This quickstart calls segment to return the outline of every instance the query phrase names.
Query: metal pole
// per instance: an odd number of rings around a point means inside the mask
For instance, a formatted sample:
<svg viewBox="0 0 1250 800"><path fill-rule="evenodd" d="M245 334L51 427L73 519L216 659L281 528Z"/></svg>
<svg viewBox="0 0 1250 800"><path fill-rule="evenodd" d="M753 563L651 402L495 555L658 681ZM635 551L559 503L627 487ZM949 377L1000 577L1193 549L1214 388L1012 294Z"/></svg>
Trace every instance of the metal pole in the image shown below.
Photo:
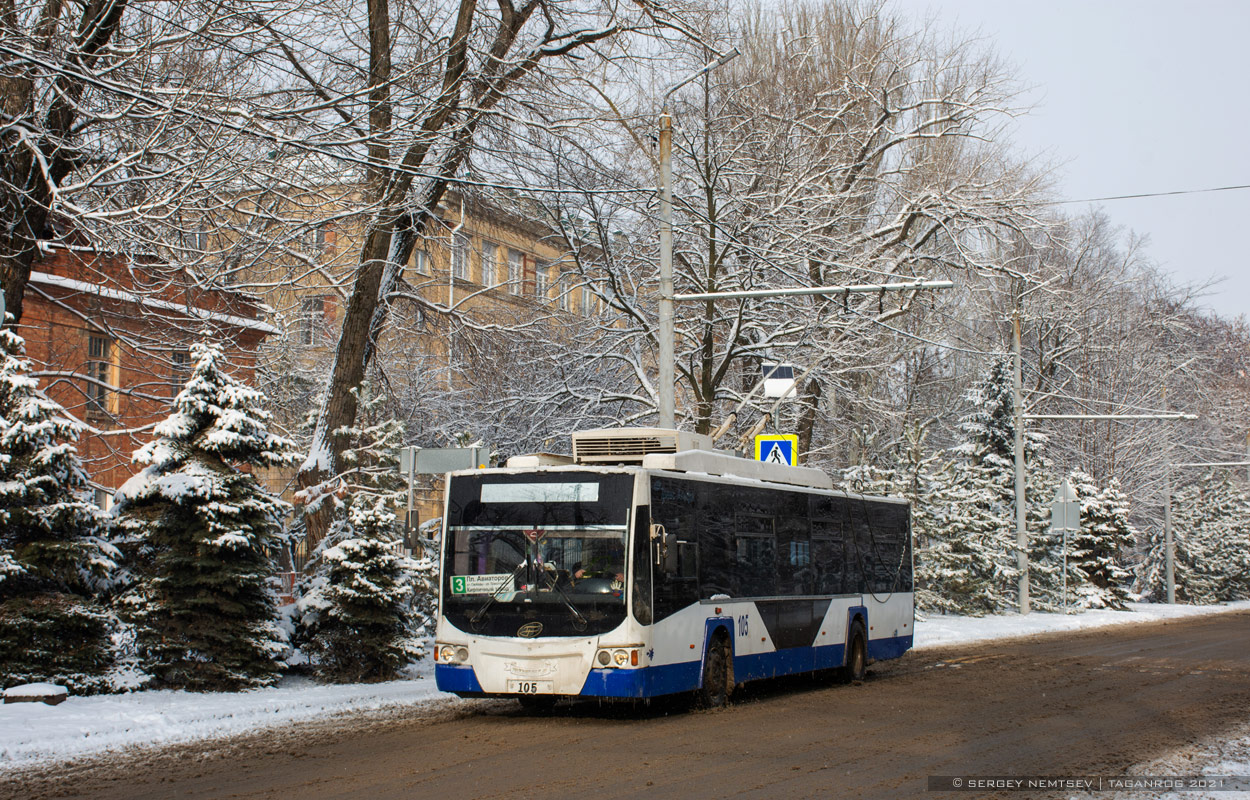
<svg viewBox="0 0 1250 800"><path fill-rule="evenodd" d="M1021 333L1020 317L1018 309L1013 318L1013 348L1014 360L1012 380L1014 415L1014 447L1017 559L1019 574L1018 592L1019 596L1019 614L1028 614L1030 609L1029 594L1029 562L1026 523L1026 498L1023 439L1023 424Z"/></svg>
<svg viewBox="0 0 1250 800"><path fill-rule="evenodd" d="M407 479L407 509L405 521L405 536L410 554L415 554L418 535L413 531L412 521L414 510L415 492L414 485L415 475L416 453L414 448L409 464Z"/></svg>
<svg viewBox="0 0 1250 800"><path fill-rule="evenodd" d="M666 109L661 112L659 137L661 193L660 200L660 279L658 337L658 362L659 428L675 429L675 352L674 293L672 259L672 220L671 151L672 123L671 116Z"/></svg>
<svg viewBox="0 0 1250 800"><path fill-rule="evenodd" d="M1174 555L1174 546L1171 519L1172 491L1170 483L1170 468L1165 466L1165 498L1164 521L1165 557L1165 573L1167 604L1175 604Z"/></svg>
<svg viewBox="0 0 1250 800"><path fill-rule="evenodd" d="M1068 536L1069 530L1066 524L1062 531L1063 562L1062 589L1063 606L1066 612L1068 608L1067 581L1068 557Z"/></svg>

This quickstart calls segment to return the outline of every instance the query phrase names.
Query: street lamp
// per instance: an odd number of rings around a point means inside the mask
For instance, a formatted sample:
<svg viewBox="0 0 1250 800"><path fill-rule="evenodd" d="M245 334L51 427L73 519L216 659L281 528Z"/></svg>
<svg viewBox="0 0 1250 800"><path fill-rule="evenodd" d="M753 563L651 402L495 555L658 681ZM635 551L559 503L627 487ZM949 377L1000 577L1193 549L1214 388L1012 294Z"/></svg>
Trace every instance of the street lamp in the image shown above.
<svg viewBox="0 0 1250 800"><path fill-rule="evenodd" d="M659 123L660 175L661 188L660 205L660 282L658 325L659 371L658 382L659 428L675 429L675 340L674 295L672 259L672 179L671 151L672 121L668 109L668 101L676 91L699 77L731 60L740 53L734 48L667 89L662 99Z"/></svg>

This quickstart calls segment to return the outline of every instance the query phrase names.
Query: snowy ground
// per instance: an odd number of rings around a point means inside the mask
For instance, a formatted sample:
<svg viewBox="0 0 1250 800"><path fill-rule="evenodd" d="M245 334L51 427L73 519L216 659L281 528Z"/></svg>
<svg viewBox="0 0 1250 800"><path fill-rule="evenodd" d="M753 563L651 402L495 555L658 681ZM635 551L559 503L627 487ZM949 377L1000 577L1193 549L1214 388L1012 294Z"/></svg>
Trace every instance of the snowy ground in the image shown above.
<svg viewBox="0 0 1250 800"><path fill-rule="evenodd" d="M1250 610L1250 601L1240 601L1216 606L1202 606L1151 604L1130 604L1131 612L1098 610L1075 614L1031 613L1025 616L1009 614L976 618L970 617L934 615L917 621L915 647L919 649L955 644L1057 631L1064 631L1175 618L1239 609Z"/></svg>
<svg viewBox="0 0 1250 800"><path fill-rule="evenodd" d="M416 667L412 679L379 684L320 685L304 679L288 678L276 687L231 694L200 694L172 691L147 691L121 695L73 697L55 707L33 702L0 705L0 772L133 747L150 747L224 737L348 713L375 712L423 705L453 699L435 688L429 663ZM1039 633L1165 619L1237 609L1250 609L1250 601L1211 607L1135 605L1132 612L1097 611L1071 615L1053 614L1008 615L980 618L934 616L917 622L917 649ZM1194 774L1250 774L1250 729L1245 739L1208 744L1206 756L1199 749L1183 755ZM1239 794L1222 792L1219 800L1231 800Z"/></svg>

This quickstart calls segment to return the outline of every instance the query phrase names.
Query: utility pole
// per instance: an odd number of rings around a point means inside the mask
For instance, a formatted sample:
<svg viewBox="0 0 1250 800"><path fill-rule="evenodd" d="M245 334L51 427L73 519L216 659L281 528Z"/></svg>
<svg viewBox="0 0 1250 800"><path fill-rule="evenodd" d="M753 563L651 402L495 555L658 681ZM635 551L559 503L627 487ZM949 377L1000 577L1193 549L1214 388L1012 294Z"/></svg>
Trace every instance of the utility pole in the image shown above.
<svg viewBox="0 0 1250 800"><path fill-rule="evenodd" d="M1013 370L1012 375L1014 430L1014 448L1017 563L1019 572L1018 585L1019 614L1028 614L1030 609L1029 592L1029 561L1026 522L1026 498L1023 437L1024 419L1022 393L1021 324L1018 307L1013 316Z"/></svg>
<svg viewBox="0 0 1250 800"><path fill-rule="evenodd" d="M661 112L659 137L661 190L660 201L660 287L658 325L659 362L658 366L659 398L658 406L659 428L675 428L675 354L674 292L672 262L672 227L671 140L672 134L671 117L666 108Z"/></svg>
<svg viewBox="0 0 1250 800"><path fill-rule="evenodd" d="M674 291L672 261L672 157L671 152L672 120L668 110L668 101L675 92L692 81L731 60L740 53L734 48L667 89L662 99L659 123L660 177L660 285L657 340L658 348L658 414L660 428L675 428L675 327L673 305Z"/></svg>
<svg viewBox="0 0 1250 800"><path fill-rule="evenodd" d="M1166 598L1168 604L1175 604L1174 553L1173 537L1171 523L1171 492L1170 465L1165 467L1165 498L1164 521L1165 567Z"/></svg>

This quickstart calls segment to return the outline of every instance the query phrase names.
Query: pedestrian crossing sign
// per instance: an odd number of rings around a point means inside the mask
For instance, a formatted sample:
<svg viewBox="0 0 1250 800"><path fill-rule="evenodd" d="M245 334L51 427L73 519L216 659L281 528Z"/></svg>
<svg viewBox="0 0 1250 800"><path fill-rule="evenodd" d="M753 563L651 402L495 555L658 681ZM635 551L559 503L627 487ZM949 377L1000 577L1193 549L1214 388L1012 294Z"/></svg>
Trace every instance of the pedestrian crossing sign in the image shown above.
<svg viewBox="0 0 1250 800"><path fill-rule="evenodd" d="M777 435L763 434L755 436L755 456L756 460L779 465L794 466L797 458L798 440L797 435Z"/></svg>

